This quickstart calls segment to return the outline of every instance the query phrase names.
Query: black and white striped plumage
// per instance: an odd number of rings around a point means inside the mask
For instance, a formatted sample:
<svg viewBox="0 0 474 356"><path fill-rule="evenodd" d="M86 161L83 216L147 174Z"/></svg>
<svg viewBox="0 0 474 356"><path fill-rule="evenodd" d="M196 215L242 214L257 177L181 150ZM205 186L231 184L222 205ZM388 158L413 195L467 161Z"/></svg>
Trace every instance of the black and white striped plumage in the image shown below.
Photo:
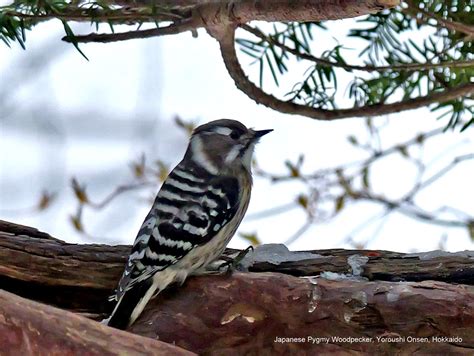
<svg viewBox="0 0 474 356"><path fill-rule="evenodd" d="M148 215L139 231L115 295L111 298L117 301L115 308L107 322L109 326L124 328L133 323L140 314L149 300L173 282L184 282L187 276L197 270L202 269L219 257L237 229L248 207L252 182L250 165L255 144L259 138L272 130L255 131L234 120L217 120L198 127L194 131L184 158L173 170L163 184Z"/></svg>

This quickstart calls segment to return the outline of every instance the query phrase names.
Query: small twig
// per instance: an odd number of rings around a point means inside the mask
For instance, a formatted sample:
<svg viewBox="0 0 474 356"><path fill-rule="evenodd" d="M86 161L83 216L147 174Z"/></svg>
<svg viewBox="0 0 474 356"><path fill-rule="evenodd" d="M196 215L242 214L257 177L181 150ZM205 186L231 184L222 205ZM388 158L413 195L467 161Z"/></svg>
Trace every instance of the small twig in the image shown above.
<svg viewBox="0 0 474 356"><path fill-rule="evenodd" d="M123 193L143 188L143 187L156 186L156 182L145 181L145 182L134 183L126 185L122 185L115 188L108 196L98 203L88 202L87 206L98 210L103 208L109 204L113 200Z"/></svg>
<svg viewBox="0 0 474 356"><path fill-rule="evenodd" d="M193 30L198 26L198 22L197 18L192 18L180 22L176 22L168 26L151 29L119 33L103 34L92 33L87 35L79 35L72 38L68 36L63 37L62 40L68 42L77 41L75 42L86 43L94 42L105 43L121 41L133 39L141 39L145 38L176 34L188 31Z"/></svg>
<svg viewBox="0 0 474 356"><path fill-rule="evenodd" d="M363 190L359 190L352 184L364 175L364 171L376 161L391 154L395 154L399 152L405 152L405 149L414 145L421 145L430 138L443 133L444 129L440 128L425 133L421 133L402 143L396 144L382 151L373 151L369 157L364 160L354 162L327 169L320 170L315 173L291 175L278 176L259 170L258 174L273 181L281 181L297 179L309 186L316 186L319 192L319 198L310 198L309 204L321 207L322 196L329 197L329 201L335 201L337 197L341 197L341 193L330 194L336 189L343 189L342 196L347 201L366 201L381 205L383 210L355 227L348 235L351 236L358 233L369 225L378 222L374 232L366 241L373 241L374 237L378 234L384 225L390 213L396 212L417 220L426 221L434 225L445 226L455 228L465 228L474 224L474 218L466 213L460 218L447 219L441 218L439 211L426 211L414 203L415 196L422 190L457 166L461 162L474 159L474 154L470 153L456 157L445 167L422 182L423 176L420 174L411 190L401 198L393 200L372 192L369 184L363 186ZM293 242L299 238L308 227L304 226L287 241ZM416 160L413 161L423 171L425 166ZM309 217L313 222L316 214L312 212ZM407 159L414 160L409 155ZM338 213L337 207L334 213Z"/></svg>
<svg viewBox="0 0 474 356"><path fill-rule="evenodd" d="M292 202L287 204L276 207L271 208L266 210L250 214L247 215L245 219L247 221L260 219L265 218L284 213L288 212L288 211L298 207L295 202Z"/></svg>
<svg viewBox="0 0 474 356"><path fill-rule="evenodd" d="M439 23L437 27L446 28L446 29L463 33L470 37L474 37L474 27L458 22L443 18L424 9L416 6L412 1L406 1L410 6L406 9L404 11L416 18L420 13L424 23L430 25L428 20L432 19Z"/></svg>
<svg viewBox="0 0 474 356"><path fill-rule="evenodd" d="M391 211L387 209L380 213L380 212L372 216L356 226L349 234L348 232L349 239L353 240L352 239L351 237L356 235L363 230L377 221L386 217L390 212Z"/></svg>
<svg viewBox="0 0 474 356"><path fill-rule="evenodd" d="M448 206L443 206L433 211L438 214L443 213L449 213L461 219L471 219L471 216L465 212L460 210L459 209Z"/></svg>
<svg viewBox="0 0 474 356"><path fill-rule="evenodd" d="M338 170L344 170L348 168L356 166L357 167L361 165L362 169L358 171L358 175L361 173L363 168L386 156L399 152L400 147L408 147L421 142L431 137L444 133L444 128L440 128L421 134L419 134L415 137L404 142L390 147L382 151L375 152L368 158L364 160L351 162L350 163L330 168L318 170L317 172L310 174L301 174L297 176L289 175L277 175L266 172L261 169L257 169L255 173L274 182L280 182L298 179L305 182L330 174Z"/></svg>
<svg viewBox="0 0 474 356"><path fill-rule="evenodd" d="M8 16L12 16L22 18L28 21L38 23L54 19L64 20L65 21L86 22L91 22L91 16L81 10L82 11L73 11L62 13L40 13L34 14L15 11L5 11L4 14ZM95 13L92 20L99 22L104 22L108 21L117 22L133 22L174 21L175 18L160 16L159 14L155 15L135 13L130 13L126 14L117 12L115 13L107 13Z"/></svg>
<svg viewBox="0 0 474 356"><path fill-rule="evenodd" d="M417 191L419 191L425 188L443 176L454 168L458 166L459 163L467 160L471 160L474 159L474 154L466 154L466 155L455 157L452 162L451 162L446 166L442 169L437 172L424 181L420 183L417 187Z"/></svg>
<svg viewBox="0 0 474 356"><path fill-rule="evenodd" d="M397 211L409 217L415 218L419 220L426 221L432 224L437 225L453 227L460 227L464 228L469 226L473 222L471 221L447 220L438 218L432 214L422 210L420 208L402 201L398 201L390 200L384 197L377 195L370 194L366 192L361 192L357 194L357 199L361 199L381 204L393 211Z"/></svg>
<svg viewBox="0 0 474 356"><path fill-rule="evenodd" d="M355 70L369 72L400 71L413 71L428 70L438 68L443 68L447 67L452 68L468 68L474 66L474 61L456 61L436 63L410 63L385 66L359 65L354 65L343 63L334 62L323 58L319 58L307 53L302 53L281 43L270 36L265 35L264 33L257 28L254 28L246 24L239 26L257 37L290 53L298 57L315 63L324 66L335 67L342 68L346 70Z"/></svg>
<svg viewBox="0 0 474 356"><path fill-rule="evenodd" d="M284 245L289 245L295 241L305 233L313 223L310 219L303 225L303 226L298 229L296 233L284 242Z"/></svg>

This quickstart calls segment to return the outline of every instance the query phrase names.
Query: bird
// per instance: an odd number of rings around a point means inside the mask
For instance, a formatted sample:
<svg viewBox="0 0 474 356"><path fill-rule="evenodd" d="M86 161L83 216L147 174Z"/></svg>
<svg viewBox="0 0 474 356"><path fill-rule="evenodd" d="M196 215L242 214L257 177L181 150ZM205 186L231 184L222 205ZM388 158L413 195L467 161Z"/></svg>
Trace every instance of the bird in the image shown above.
<svg viewBox="0 0 474 356"><path fill-rule="evenodd" d="M134 323L149 301L171 284L183 284L188 276L203 270L220 256L235 233L247 210L251 196L252 184L251 164L255 146L259 139L273 130L254 130L235 120L219 119L199 126L193 130L184 157L170 173L163 183L135 239L123 273L114 294L109 300L117 302L110 316L103 322L109 326L124 330Z"/></svg>

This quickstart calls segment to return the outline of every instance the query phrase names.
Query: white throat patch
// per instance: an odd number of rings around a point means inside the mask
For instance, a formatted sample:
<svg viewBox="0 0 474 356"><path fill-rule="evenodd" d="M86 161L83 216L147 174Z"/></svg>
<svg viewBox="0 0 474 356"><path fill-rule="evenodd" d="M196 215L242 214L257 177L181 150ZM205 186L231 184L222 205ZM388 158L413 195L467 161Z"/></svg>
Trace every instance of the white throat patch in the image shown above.
<svg viewBox="0 0 474 356"><path fill-rule="evenodd" d="M192 138L191 142L192 156L192 160L198 165L202 167L210 173L216 175L218 172L218 170L208 158L204 151L203 144L201 138L196 136Z"/></svg>
<svg viewBox="0 0 474 356"><path fill-rule="evenodd" d="M244 166L248 171L249 172L251 172L251 166L253 154L255 146L255 143L251 143L244 154L242 160L242 162Z"/></svg>

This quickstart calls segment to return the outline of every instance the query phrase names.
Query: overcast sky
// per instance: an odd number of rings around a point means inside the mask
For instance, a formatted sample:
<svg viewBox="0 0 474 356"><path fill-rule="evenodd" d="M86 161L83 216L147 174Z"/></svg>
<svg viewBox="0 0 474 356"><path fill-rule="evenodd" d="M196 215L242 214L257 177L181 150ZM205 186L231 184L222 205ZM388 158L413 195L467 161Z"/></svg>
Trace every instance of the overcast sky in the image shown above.
<svg viewBox="0 0 474 356"><path fill-rule="evenodd" d="M51 21L28 33L27 51L22 51L15 43L11 49L1 45L0 51L0 218L36 227L59 238L75 242L131 243L149 208L150 190L124 195L103 211L88 211L85 216L88 231L93 237L84 237L75 232L67 217L75 211L75 203L69 182L71 175L87 184L89 193L99 201L116 186L132 180L128 165L143 153L151 160L158 158L174 166L185 152L187 136L172 123L175 116L201 123L221 118L235 119L257 129L274 129L273 133L263 138L257 148L256 155L260 166L270 172L285 173L284 159L295 161L302 152L306 155L305 172L365 158L364 154L347 142L347 135L366 136L363 119L348 119L335 122L322 122L303 117L280 114L255 103L236 88L223 66L216 42L200 30L197 40L188 33L169 37L108 44L90 44L81 46L90 61L85 61L71 45L59 41L63 34L61 25ZM362 222L381 212L381 208L370 204L353 204L331 221L315 223L300 239L290 245L291 250L352 247L345 242L349 234L357 241L369 240L367 248L403 251L424 251L438 249L441 238L449 251L472 249L472 244L465 230L428 225L394 213L383 224L377 223L361 229ZM256 179L249 211L239 231L246 233L256 232L264 243L282 243L293 235L306 220L303 209L295 208L284 214L256 220L252 216L273 207L290 203L305 189L301 184L271 184L263 179ZM434 210L448 204L471 214L474 210L473 161L468 161L436 183L420 197L421 204ZM417 133L446 125L425 108L377 119L377 125L389 123L382 132L383 145L387 147L414 137ZM380 162L371 177L378 192L390 197L396 197L411 188L417 171L400 156ZM436 158L435 167L440 167L459 155L474 152L472 129L464 133L448 132L428 143L423 152L426 162ZM32 213L27 209L36 202L42 188L59 193L57 202L44 213ZM335 21L330 35L339 36L354 24L352 20ZM328 49L336 42L331 36L317 38L318 52ZM257 66L249 67L250 59L241 55L241 63L255 81ZM304 68L300 64L286 80L293 83ZM237 237L231 241L231 247L246 247L249 243ZM275 90L267 76L267 90ZM356 43L343 43L348 47Z"/></svg>

